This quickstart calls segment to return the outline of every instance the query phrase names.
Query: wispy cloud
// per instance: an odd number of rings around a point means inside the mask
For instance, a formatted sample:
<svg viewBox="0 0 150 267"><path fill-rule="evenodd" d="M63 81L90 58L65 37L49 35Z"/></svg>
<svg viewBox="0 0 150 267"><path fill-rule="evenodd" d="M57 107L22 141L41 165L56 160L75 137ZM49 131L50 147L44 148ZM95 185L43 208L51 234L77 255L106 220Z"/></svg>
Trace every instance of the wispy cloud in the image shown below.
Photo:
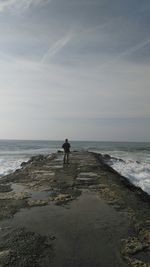
<svg viewBox="0 0 150 267"><path fill-rule="evenodd" d="M119 54L113 59L107 62L102 65L101 66L102 69L118 62L118 61L124 57L131 55L137 51L145 47L150 44L150 38L147 39L139 43L132 47L131 47Z"/></svg>
<svg viewBox="0 0 150 267"><path fill-rule="evenodd" d="M132 47L128 49L119 55L118 57L120 57L132 54L133 53L140 49L145 47L146 46L150 44L150 38L147 39Z"/></svg>
<svg viewBox="0 0 150 267"><path fill-rule="evenodd" d="M4 11L8 9L21 9L25 10L31 7L32 6L37 6L43 4L44 4L51 1L52 0L35 0L37 1L31 0L0 0L0 12Z"/></svg>
<svg viewBox="0 0 150 267"><path fill-rule="evenodd" d="M74 35L73 32L70 32L68 33L60 39L53 44L53 45L49 47L45 54L44 54L42 58L41 63L44 63L49 59L53 57L63 49L72 39Z"/></svg>

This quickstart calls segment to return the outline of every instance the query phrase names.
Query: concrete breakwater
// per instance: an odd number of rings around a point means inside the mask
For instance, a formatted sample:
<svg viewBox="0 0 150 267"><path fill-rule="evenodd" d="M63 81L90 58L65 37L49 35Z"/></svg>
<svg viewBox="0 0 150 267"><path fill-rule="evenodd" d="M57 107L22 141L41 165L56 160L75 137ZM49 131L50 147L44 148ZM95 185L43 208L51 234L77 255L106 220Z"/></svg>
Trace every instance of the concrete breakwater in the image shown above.
<svg viewBox="0 0 150 267"><path fill-rule="evenodd" d="M1 239L0 244L0 266L45 266L43 267L52 266L72 267L85 266L100 266L105 267L112 266L135 266L146 267L150 266L150 257L149 253L150 237L150 221L149 196L139 189L130 184L128 180L121 176L107 165L106 158L90 152L73 152L70 156L70 164L63 165L63 155L59 153L47 156L40 155L33 157L26 163L22 163L22 168L7 176L2 179L0 185L0 235Z"/></svg>

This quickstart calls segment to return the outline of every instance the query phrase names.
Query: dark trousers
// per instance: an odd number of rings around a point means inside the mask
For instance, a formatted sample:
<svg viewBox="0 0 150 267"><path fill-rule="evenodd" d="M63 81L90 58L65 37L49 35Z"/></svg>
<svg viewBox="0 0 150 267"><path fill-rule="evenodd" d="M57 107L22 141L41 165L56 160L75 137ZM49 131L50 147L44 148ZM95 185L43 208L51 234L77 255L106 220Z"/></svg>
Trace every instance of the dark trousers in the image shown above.
<svg viewBox="0 0 150 267"><path fill-rule="evenodd" d="M69 161L69 152L65 152L63 161L65 165L66 162L68 165Z"/></svg>

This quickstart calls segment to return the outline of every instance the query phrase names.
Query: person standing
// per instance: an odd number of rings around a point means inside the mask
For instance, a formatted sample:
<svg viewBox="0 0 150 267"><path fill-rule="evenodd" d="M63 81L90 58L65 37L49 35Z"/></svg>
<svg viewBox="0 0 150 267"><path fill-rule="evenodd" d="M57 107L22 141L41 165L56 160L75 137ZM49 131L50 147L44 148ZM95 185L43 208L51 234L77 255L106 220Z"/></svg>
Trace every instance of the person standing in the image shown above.
<svg viewBox="0 0 150 267"><path fill-rule="evenodd" d="M69 159L70 147L71 147L69 141L68 143L68 139L65 139L65 142L62 146L62 147L64 150L64 156L63 163L66 164L67 163L68 164L69 163Z"/></svg>

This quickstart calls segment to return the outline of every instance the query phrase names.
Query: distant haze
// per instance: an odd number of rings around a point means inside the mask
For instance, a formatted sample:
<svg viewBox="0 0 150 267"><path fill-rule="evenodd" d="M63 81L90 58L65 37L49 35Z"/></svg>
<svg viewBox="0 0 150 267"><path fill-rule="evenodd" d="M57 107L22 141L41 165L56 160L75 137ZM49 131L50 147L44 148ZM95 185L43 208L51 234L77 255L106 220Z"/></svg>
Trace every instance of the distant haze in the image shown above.
<svg viewBox="0 0 150 267"><path fill-rule="evenodd" d="M68 138L74 140L146 141L150 141L150 0L45 0L0 0L0 108L1 124L0 139L52 139L56 140Z"/></svg>

